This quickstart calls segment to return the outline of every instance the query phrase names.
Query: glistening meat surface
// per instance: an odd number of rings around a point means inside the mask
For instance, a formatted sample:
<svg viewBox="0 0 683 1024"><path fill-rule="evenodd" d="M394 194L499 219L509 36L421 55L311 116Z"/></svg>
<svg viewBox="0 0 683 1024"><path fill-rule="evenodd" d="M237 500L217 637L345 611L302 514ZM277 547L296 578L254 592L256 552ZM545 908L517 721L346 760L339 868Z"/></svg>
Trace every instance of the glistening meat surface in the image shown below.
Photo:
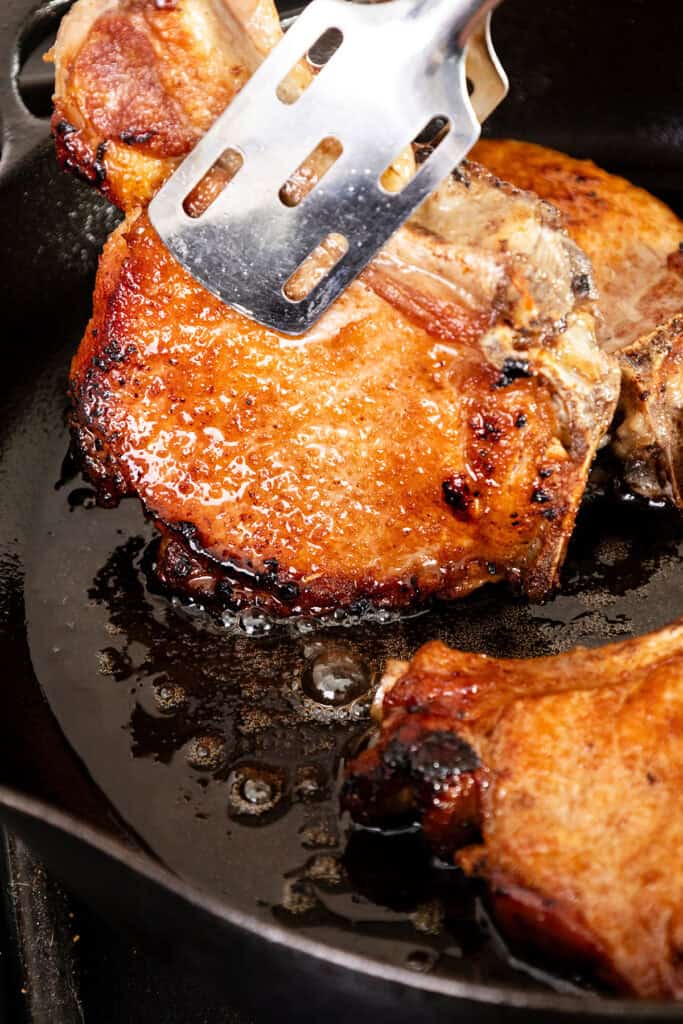
<svg viewBox="0 0 683 1024"><path fill-rule="evenodd" d="M166 252L143 215L126 224L108 243L100 268L93 320L73 364L71 386L77 413L77 433L89 471L105 500L135 492L168 531L161 570L171 585L199 595L246 601L262 590L274 608L323 609L368 598L398 605L434 592L455 596L496 577L518 580L533 594L542 595L555 581L595 447L610 418L615 392L612 368L594 346L590 302L575 308L571 288L573 252L560 232L533 219L537 202L518 195L501 204L499 187L475 170L448 187L477 199L477 210L512 213L514 222L535 232L564 268L564 295L535 288L533 261L496 244L449 246L450 265L464 267L464 287L443 285L445 295L431 296L415 287L422 270L403 263L392 248L364 283L355 284L312 334L297 342L276 336L233 313L197 285ZM525 327L549 304L545 333ZM555 335L556 311L567 314L566 327ZM464 305L462 291L481 290Z"/></svg>
<svg viewBox="0 0 683 1024"><path fill-rule="evenodd" d="M107 243L98 272L93 316L71 370L75 434L103 501L136 493L164 534L157 572L173 589L235 607L258 600L277 612L322 611L368 600L399 606L436 594L457 597L490 580L509 579L539 597L555 584L594 452L609 423L617 395L617 368L595 342L595 310L589 264L564 231L553 207L494 179L476 165L465 166L431 198L312 332L295 342L258 327L219 303L177 265L134 203L148 199L176 158L152 164L142 137L159 126L176 77L182 82L175 113L190 135L202 129L186 96L204 88L194 58L206 40L207 4L197 0L180 0L165 13L141 0L96 5L86 0L81 21L77 4L57 45L59 128L66 116L81 118L74 135L103 150L99 185L129 211L127 219ZM147 88L129 150L140 157L135 195L107 125L89 113L88 98L99 82L100 108L121 111L110 69L110 50L93 45L113 18L121 18L149 43L144 65L164 89ZM231 55L245 45L252 21L231 8L212 41L224 51L225 96L237 87ZM129 110L141 76L134 49L117 52L115 82L126 84Z"/></svg>
<svg viewBox="0 0 683 1024"><path fill-rule="evenodd" d="M58 156L64 166L88 181L124 210L145 205L247 80L281 35L279 18L271 0L79 0L63 19L52 54L56 73L53 124Z"/></svg>

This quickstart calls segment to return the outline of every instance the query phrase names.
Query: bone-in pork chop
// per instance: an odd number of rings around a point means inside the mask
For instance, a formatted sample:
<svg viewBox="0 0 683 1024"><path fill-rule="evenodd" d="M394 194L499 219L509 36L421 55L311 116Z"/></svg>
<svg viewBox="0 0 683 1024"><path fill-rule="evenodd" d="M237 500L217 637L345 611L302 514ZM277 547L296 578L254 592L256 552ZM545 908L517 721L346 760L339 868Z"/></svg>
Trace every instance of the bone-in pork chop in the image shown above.
<svg viewBox="0 0 683 1024"><path fill-rule="evenodd" d="M505 660L451 650L437 642L425 645L409 663L390 662L374 708L382 723L378 742L350 764L342 802L359 821L375 825L405 817L421 819L424 831L442 857L453 857L468 874L486 879L499 922L513 941L582 969L591 966L616 987L643 997L683 997L683 875L680 852L683 836L683 623L649 636L595 650L578 649L559 656L525 660Z"/></svg>
<svg viewBox="0 0 683 1024"><path fill-rule="evenodd" d="M622 178L603 171L589 160L580 160L528 143L489 140L478 143L473 155L497 175L554 203L566 216L568 230L592 261L604 326L598 337L606 350L616 354L623 374L619 413L613 432L613 450L623 462L625 478L632 489L650 499L668 498L683 507L683 222L662 202Z"/></svg>
<svg viewBox="0 0 683 1024"><path fill-rule="evenodd" d="M278 612L319 612L368 600L395 607L436 594L453 598L495 579L509 579L537 598L555 584L594 453L610 421L617 394L617 366L597 345L590 266L547 203L497 181L476 165L464 166L427 202L310 334L294 341L257 326L218 302L171 258L140 209L207 121L198 96L207 87L207 111L228 100L250 69L245 53L255 59L254 23L265 48L277 34L274 9L186 0L162 7L146 0L79 1L62 28L57 45L57 146L77 166L81 152L102 156L95 182L128 210L127 219L107 243L98 272L93 317L71 369L75 435L103 501L136 494L164 534L157 571L177 591L236 607L257 601ZM209 89L198 58L212 37L213 70ZM171 153L165 146L170 118L185 140ZM115 48L123 30L134 32L135 45ZM122 155L130 152L137 166L132 178ZM134 132L120 136L135 111Z"/></svg>

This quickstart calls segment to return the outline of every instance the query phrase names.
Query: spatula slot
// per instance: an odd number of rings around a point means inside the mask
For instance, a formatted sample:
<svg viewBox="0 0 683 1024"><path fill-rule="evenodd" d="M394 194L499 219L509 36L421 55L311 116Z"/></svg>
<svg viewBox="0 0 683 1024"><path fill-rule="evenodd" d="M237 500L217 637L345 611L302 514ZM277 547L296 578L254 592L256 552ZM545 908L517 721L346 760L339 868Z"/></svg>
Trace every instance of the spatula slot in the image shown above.
<svg viewBox="0 0 683 1024"><path fill-rule="evenodd" d="M330 272L349 250L349 244L347 238L339 233L330 233L303 261L286 282L282 290L284 297L293 302L302 302L314 289Z"/></svg>
<svg viewBox="0 0 683 1024"><path fill-rule="evenodd" d="M324 32L314 44L310 47L306 58L310 66L319 70L326 65L334 54L338 49L343 39L343 34L339 28L331 27Z"/></svg>
<svg viewBox="0 0 683 1024"><path fill-rule="evenodd" d="M339 139L330 136L323 139L291 175L279 190L279 197L284 206L295 207L311 192L339 158L343 151L343 146Z"/></svg>
<svg viewBox="0 0 683 1024"><path fill-rule="evenodd" d="M234 148L228 148L223 153L188 194L183 201L182 205L186 214L195 219L201 217L220 195L242 167L244 162L242 154Z"/></svg>
<svg viewBox="0 0 683 1024"><path fill-rule="evenodd" d="M276 90L276 94L279 100L285 104L290 105L296 102L311 84L314 79L328 63L340 47L343 40L343 34L341 30L334 27L330 27L320 35L298 62L293 66L280 82Z"/></svg>
<svg viewBox="0 0 683 1024"><path fill-rule="evenodd" d="M438 115L431 118L420 132L415 136L410 145L413 151L414 161L412 168L406 171L405 149L399 152L382 173L379 180L380 186L384 191L394 194L402 191L418 172L420 168L430 157L449 134L452 127L452 121L445 115Z"/></svg>

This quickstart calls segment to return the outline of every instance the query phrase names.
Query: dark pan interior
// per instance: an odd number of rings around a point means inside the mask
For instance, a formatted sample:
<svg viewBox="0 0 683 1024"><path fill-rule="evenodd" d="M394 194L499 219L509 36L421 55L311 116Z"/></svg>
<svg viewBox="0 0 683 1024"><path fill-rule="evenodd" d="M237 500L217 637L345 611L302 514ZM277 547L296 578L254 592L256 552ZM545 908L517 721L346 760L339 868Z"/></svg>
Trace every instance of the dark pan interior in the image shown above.
<svg viewBox="0 0 683 1024"><path fill-rule="evenodd" d="M451 869L431 862L417 835L386 836L354 831L337 815L336 794L341 758L365 735L371 685L387 656L408 656L428 638L498 655L535 655L640 634L683 615L681 520L668 511L593 492L585 502L558 596L539 607L492 587L459 604L437 605L417 616L341 625L272 626L256 620L221 627L149 590L145 571L153 535L134 501L112 511L95 508L92 493L66 460L65 386L68 362L87 320L96 255L117 216L106 204L56 168L41 125L4 92L4 125L17 133L6 145L0 196L7 371L0 382L0 641L4 670L0 698L0 783L44 801L115 837L121 851L137 847L208 896L215 916L228 909L262 935L273 928L294 946L315 943L320 956L361 955L379 973L408 968L414 984L459 993L462 982L477 986L470 995L529 1006L576 1007L573 996L591 988L590 979L563 977L511 961L489 927L480 894ZM677 5L564 3L509 0L497 16L495 39L512 81L512 96L489 126L490 133L534 138L622 171L683 209L680 43L683 31ZM313 674L324 662L349 683L354 702L338 706L318 699ZM51 29L64 5L47 5L21 34L25 58ZM45 83L25 72L22 87L34 110L44 110ZM621 1005L595 992L585 1007L624 1012ZM94 877L82 886L97 890L97 858L91 858ZM10 3L8 14L37 5Z"/></svg>

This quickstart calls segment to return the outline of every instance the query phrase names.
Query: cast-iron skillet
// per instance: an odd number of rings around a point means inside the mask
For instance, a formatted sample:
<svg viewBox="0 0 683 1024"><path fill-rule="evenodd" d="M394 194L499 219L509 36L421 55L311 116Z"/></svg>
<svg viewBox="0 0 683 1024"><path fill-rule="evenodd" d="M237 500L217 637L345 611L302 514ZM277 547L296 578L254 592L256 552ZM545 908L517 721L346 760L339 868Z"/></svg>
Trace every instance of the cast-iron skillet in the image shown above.
<svg viewBox="0 0 683 1024"><path fill-rule="evenodd" d="M387 656L408 656L429 637L496 654L530 655L601 643L655 628L682 614L680 519L664 509L645 508L621 494L587 497L558 598L534 607L498 588L409 619L301 629L246 622L253 634L218 627L147 588L145 568L153 556L152 534L134 501L110 511L93 507L92 493L66 459L65 386L68 362L87 320L96 255L117 216L101 199L55 167L45 121L27 111L46 112L46 96L18 72L26 58L54 27L68 4L6 0L0 19L0 101L3 147L0 165L4 355L0 410L0 814L76 892L128 927L144 927L172 946L190 945L233 979L235 1002L276 1019L289 1011L299 1020L368 1018L376 1012L395 1020L528 1019L531 1013L643 1019L680 1017L680 1007L615 1000L583 979L510 960L486 917L485 898L445 865L432 863L417 834L390 836L352 831L337 815L336 790L340 759L364 738L368 687ZM497 17L496 40L513 82L511 98L491 126L492 132L528 137L597 159L681 205L681 21L676 2L603 4L509 0ZM334 706L317 701L313 668L322 661L353 680L355 703Z"/></svg>

